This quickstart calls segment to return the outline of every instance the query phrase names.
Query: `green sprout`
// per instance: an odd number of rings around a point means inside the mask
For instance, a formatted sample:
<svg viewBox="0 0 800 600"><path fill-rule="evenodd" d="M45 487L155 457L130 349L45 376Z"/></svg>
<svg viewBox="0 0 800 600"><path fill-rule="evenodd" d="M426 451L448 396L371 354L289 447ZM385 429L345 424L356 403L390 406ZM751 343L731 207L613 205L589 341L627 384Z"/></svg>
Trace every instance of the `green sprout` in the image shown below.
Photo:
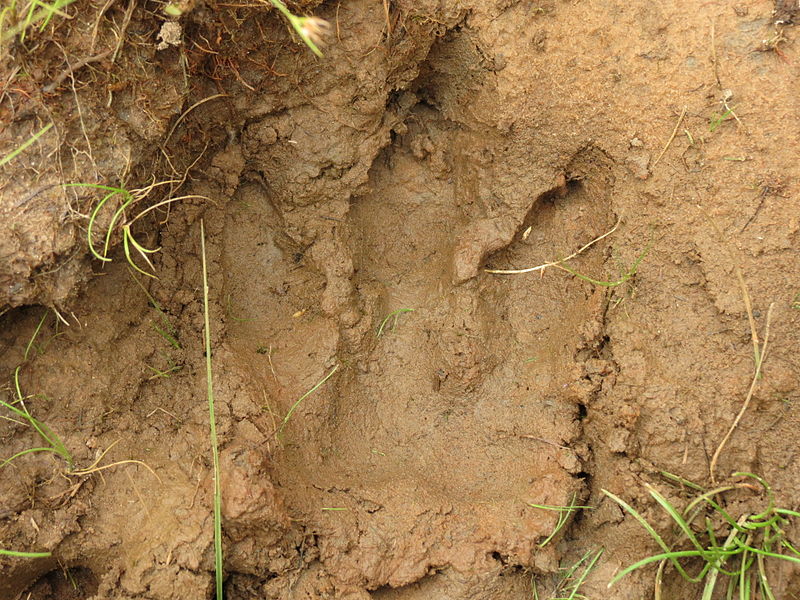
<svg viewBox="0 0 800 600"><path fill-rule="evenodd" d="M734 111L733 113L735 107L731 107L726 109L722 114L715 113L712 115L709 124L709 128L710 132L713 132L724 122L735 118Z"/></svg>
<svg viewBox="0 0 800 600"><path fill-rule="evenodd" d="M380 337L384 332L387 325L389 321L393 318L393 322L391 326L392 332L396 328L399 316L405 313L414 312L415 309L405 308L400 308L388 314L382 321L379 326L377 330L376 337Z"/></svg>

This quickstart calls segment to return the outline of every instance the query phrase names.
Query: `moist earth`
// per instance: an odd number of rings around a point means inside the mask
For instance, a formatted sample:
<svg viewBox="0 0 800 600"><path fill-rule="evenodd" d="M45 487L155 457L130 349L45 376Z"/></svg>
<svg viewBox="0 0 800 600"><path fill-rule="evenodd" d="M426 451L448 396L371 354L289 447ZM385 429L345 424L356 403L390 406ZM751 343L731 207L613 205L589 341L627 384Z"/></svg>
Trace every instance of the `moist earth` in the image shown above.
<svg viewBox="0 0 800 600"><path fill-rule="evenodd" d="M753 378L753 330L770 341L753 399L715 467L720 480L739 470L760 474L784 508L800 506L797 438L800 361L800 233L795 6L787 2L508 1L468 2L353 1L290 4L292 10L331 22L322 58L314 57L269 4L195 2L168 18L161 2L77 0L45 27L3 43L0 156L6 156L50 122L52 127L0 169L0 399L24 405L65 443L75 465L47 452L27 453L0 468L0 549L51 552L50 558L0 557L0 598L193 600L214 597L213 478L206 393L201 232L205 231L215 400L220 451L226 599L522 599L554 597L562 569L590 551L605 550L579 591L587 598L645 598L653 594L653 568L635 571L608 590L614 572L660 550L644 529L601 491L621 495L663 532L671 524L644 488L652 483L679 505L687 496L664 480L662 471L708 486L715 480L712 456L737 415ZM33 428L6 418L0 424L2 459L42 444ZM777 598L799 597L800 577L787 562L771 583ZM700 598L700 591L672 574L664 598ZM96 185L124 188L135 201L114 221L122 194L95 210L109 191ZM149 250L152 268L124 241L126 231ZM533 506L579 506L551 538L562 513ZM517 274L488 273L548 265Z"/></svg>

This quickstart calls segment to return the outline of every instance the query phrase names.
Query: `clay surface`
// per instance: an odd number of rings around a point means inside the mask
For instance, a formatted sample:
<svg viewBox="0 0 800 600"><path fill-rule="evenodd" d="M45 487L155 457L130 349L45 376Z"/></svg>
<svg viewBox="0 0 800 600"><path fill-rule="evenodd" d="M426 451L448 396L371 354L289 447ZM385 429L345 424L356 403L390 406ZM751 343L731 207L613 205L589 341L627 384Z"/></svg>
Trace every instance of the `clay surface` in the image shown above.
<svg viewBox="0 0 800 600"><path fill-rule="evenodd" d="M25 454L0 469L0 549L52 552L47 559L0 558L0 599L194 600L214 597L213 487L204 358L200 222L206 231L216 405L221 455L226 599L519 600L556 595L560 569L602 546L603 556L580 589L585 598L651 598L654 568L641 569L607 590L613 573L659 549L640 525L600 491L606 489L625 498L664 532L671 526L643 485L654 484L679 505L688 497L661 477L663 470L711 487L710 459L741 407L753 376L753 348L742 282L748 291L754 327L763 341L770 305L770 347L750 405L720 457L716 479L744 470L765 477L782 507L800 506L796 404L800 401L800 182L795 6L788 2L513 1L464 2L351 0L290 4L297 14L313 14L332 23L322 59L301 44L270 4L192 2L178 19L153 2L78 0L43 30L9 41L0 69L0 159L51 122L53 128L0 168L0 400L18 400L63 440L76 466L51 453ZM42 443L37 433L0 406L0 460ZM112 198L87 232L94 209L107 193L87 184L125 188L138 198L113 226L107 263L93 257L88 244L101 251L120 198ZM122 227L129 224L137 242L152 249L153 279L127 265ZM487 269L522 269L561 260L614 228L608 235L560 267L519 274L490 274ZM772 581L777 599L800 591L796 570L786 565ZM584 505L546 545L560 514L530 505ZM664 598L700 598L700 590L673 577ZM756 510L764 498L742 492L737 511ZM298 404L297 400L334 370L333 376ZM146 207L175 198L138 218Z"/></svg>

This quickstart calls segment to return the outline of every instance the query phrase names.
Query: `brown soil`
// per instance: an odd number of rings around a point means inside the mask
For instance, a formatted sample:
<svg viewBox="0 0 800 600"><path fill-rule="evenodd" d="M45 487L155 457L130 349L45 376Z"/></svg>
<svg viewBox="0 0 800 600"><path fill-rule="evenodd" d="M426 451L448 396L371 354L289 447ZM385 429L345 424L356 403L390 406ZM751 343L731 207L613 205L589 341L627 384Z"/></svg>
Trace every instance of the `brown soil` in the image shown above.
<svg viewBox="0 0 800 600"><path fill-rule="evenodd" d="M792 2L509 1L461 2L353 0L292 6L334 24L322 60L294 41L280 15L265 6L199 0L180 19L179 45L157 49L165 17L160 2L77 0L47 27L11 44L2 71L0 158L50 122L55 127L0 170L0 367L8 384L1 399L13 401L15 367L28 409L62 438L79 468L133 460L80 476L49 452L24 455L0 470L0 549L53 552L49 559L0 558L0 598L194 600L213 596L212 476L205 385L199 222L207 233L215 391L222 464L225 599L527 599L552 595L560 567L601 546L606 551L580 591L590 599L652 596L653 569L641 569L607 590L613 572L659 550L647 533L600 490L620 494L663 531L670 525L643 485L651 482L680 504L682 492L663 481L661 470L710 486L712 455L739 411L754 373L751 332L738 272L746 284L760 336L771 304L770 347L752 403L721 456L716 478L747 470L769 480L782 507L800 507L797 427L800 396L800 224L798 68ZM117 230L109 264L92 258L85 238L89 215L102 194L74 182L142 188L156 182L145 203L190 195L137 221L133 232L154 254L156 280L129 270ZM484 271L535 266L564 257L615 226L619 229L568 263L578 273L614 281L649 248L634 277L615 287L595 285L560 269L506 276ZM32 429L4 419L0 424L1 459L41 443ZM584 505L552 542L542 546L559 516L529 504L566 505ZM800 576L785 564L772 583L777 598L800 598ZM664 598L700 598L700 592L671 574ZM279 425L294 403L336 367L336 373ZM95 227L97 249L113 211L103 210ZM756 506L764 499L745 492L736 502ZM23 360L41 317L43 327Z"/></svg>

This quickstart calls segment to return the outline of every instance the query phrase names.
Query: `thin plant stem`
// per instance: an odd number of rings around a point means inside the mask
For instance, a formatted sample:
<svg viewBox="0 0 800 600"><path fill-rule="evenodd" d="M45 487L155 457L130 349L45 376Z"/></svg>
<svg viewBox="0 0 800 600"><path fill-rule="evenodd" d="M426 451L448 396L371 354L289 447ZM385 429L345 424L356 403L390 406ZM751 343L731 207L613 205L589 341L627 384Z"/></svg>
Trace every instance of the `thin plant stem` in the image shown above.
<svg viewBox="0 0 800 600"><path fill-rule="evenodd" d="M53 127L53 123L49 123L10 153L0 159L0 167L9 162L38 140L43 135Z"/></svg>
<svg viewBox="0 0 800 600"><path fill-rule="evenodd" d="M589 242L572 254L562 259L550 262L532 267L520 269L484 269L486 273L499 274L520 274L538 271L548 268L562 265L563 263L576 257L598 242L615 232L621 223L621 216L612 228L603 234Z"/></svg>
<svg viewBox="0 0 800 600"><path fill-rule="evenodd" d="M325 383L338 369L340 365L336 365L327 375L309 390L302 395L291 407L287 413L277 431L278 436L289 421L293 413L300 404L305 399Z"/></svg>
<svg viewBox="0 0 800 600"><path fill-rule="evenodd" d="M733 433L747 409L754 393L757 384L761 374L762 365L767 353L772 312L774 307L774 302L769 307L767 312L764 337L764 341L757 353L757 357L754 374L748 392L741 408L726 434L714 453L709 467L711 482L716 484L716 469L717 463L722 452L729 439Z"/></svg>
<svg viewBox="0 0 800 600"><path fill-rule="evenodd" d="M208 293L208 277L205 244L204 222L200 219L203 286L204 331L207 383L207 395L209 411L210 435L213 459L214 481L214 538L215 560L216 600L223 600L223 559L221 518L221 489L219 455L214 402L212 361Z"/></svg>

